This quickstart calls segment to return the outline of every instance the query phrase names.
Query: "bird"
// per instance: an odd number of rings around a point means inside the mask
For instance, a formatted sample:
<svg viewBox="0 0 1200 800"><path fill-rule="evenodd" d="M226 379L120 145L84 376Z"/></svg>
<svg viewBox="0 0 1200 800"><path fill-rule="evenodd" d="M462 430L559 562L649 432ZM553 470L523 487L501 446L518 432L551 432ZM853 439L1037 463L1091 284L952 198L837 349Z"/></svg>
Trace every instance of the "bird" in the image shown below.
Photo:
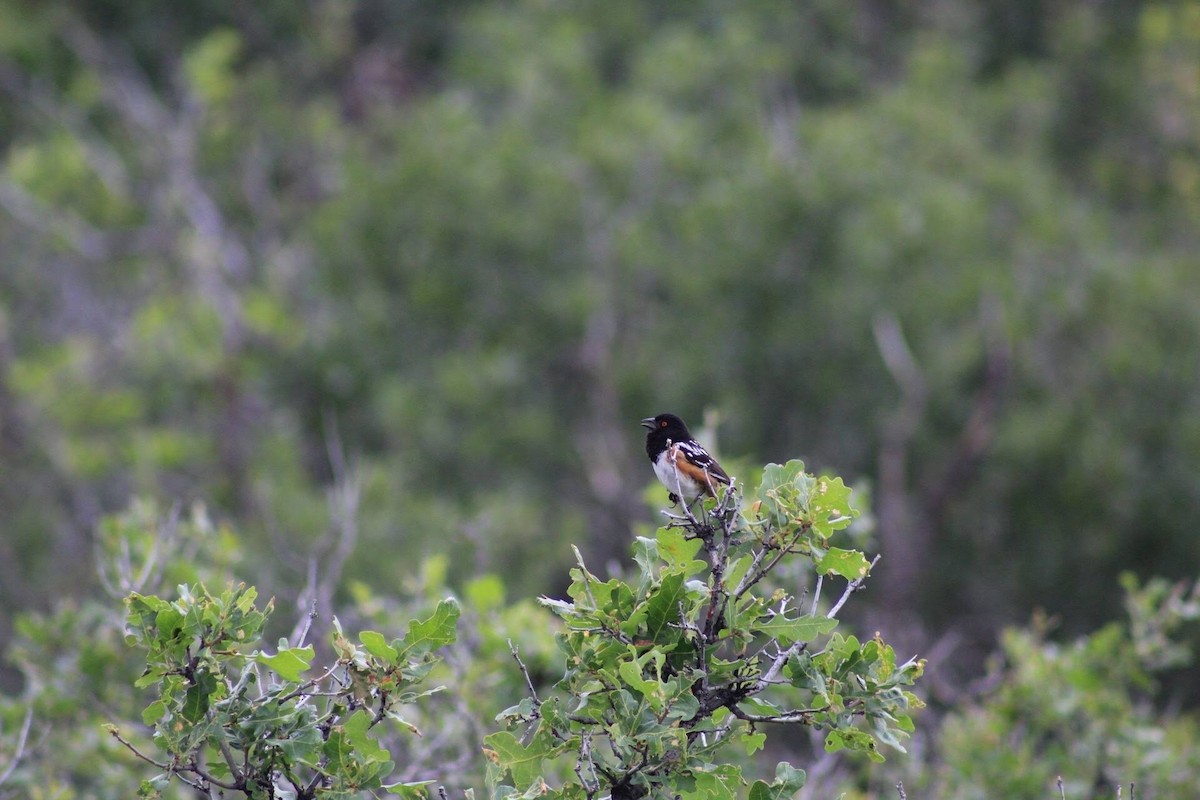
<svg viewBox="0 0 1200 800"><path fill-rule="evenodd" d="M730 485L731 479L713 456L696 441L681 418L671 413L664 413L641 420L641 425L647 428L646 450L658 478L668 490L669 499L673 506L680 501L682 495L688 507L703 494L715 498L717 484Z"/></svg>

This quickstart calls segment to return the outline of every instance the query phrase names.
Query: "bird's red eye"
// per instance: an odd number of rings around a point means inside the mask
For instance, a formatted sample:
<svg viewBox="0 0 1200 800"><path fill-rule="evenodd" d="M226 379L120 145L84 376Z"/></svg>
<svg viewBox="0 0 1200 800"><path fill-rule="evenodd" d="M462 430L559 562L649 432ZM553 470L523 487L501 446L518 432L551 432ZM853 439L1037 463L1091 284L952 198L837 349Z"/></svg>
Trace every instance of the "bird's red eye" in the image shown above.
<svg viewBox="0 0 1200 800"><path fill-rule="evenodd" d="M659 428L663 428L667 427L667 421L663 420L659 422Z"/></svg>

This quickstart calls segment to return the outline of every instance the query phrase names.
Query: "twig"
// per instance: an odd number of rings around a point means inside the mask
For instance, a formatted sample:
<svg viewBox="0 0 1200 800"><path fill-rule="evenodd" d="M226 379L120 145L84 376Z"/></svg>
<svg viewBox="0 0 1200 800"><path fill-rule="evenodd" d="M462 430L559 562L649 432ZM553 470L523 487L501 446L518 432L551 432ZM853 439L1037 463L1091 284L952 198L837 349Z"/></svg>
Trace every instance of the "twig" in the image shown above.
<svg viewBox="0 0 1200 800"><path fill-rule="evenodd" d="M152 765L165 772L169 771L173 771L169 765L157 762L148 756L139 751L135 746L123 737L115 726L111 726L108 730L111 735L119 742L132 752L136 757Z"/></svg>
<svg viewBox="0 0 1200 800"><path fill-rule="evenodd" d="M767 672L760 676L751 694L756 694L775 681L783 667L792 656L801 654L808 647L808 642L795 642L776 656Z"/></svg>
<svg viewBox="0 0 1200 800"><path fill-rule="evenodd" d="M317 616L317 602L315 597L311 599L310 609L304 619L303 626L293 647L303 647L311 627Z"/></svg>
<svg viewBox="0 0 1200 800"><path fill-rule="evenodd" d="M235 781L240 784L244 783L244 776L240 770L236 767L234 756L228 742L225 737L219 737L218 740L219 749Z"/></svg>
<svg viewBox="0 0 1200 800"><path fill-rule="evenodd" d="M244 785L224 782L215 778L200 766L197 760L193 757L187 768L194 772L207 783L227 790L234 791L242 789Z"/></svg>
<svg viewBox="0 0 1200 800"><path fill-rule="evenodd" d="M805 709L796 709L768 715L751 714L743 711L735 705L728 706L732 714L739 719L753 723L780 723L805 722L814 714L820 713L828 710L829 706Z"/></svg>
<svg viewBox="0 0 1200 800"><path fill-rule="evenodd" d="M902 781L898 780L895 786L898 793L899 800L907 800L907 797Z"/></svg>
<svg viewBox="0 0 1200 800"><path fill-rule="evenodd" d="M25 748L33 717L33 710L32 705L27 711L19 736L16 748L10 762L0 776L0 785L2 785L8 780L15 770L24 753Z"/></svg>
<svg viewBox="0 0 1200 800"><path fill-rule="evenodd" d="M870 564L866 573L850 582L840 598L827 614L827 618L834 618L848 599L850 595L861 588L869 574L881 557L878 553Z"/></svg>
<svg viewBox="0 0 1200 800"><path fill-rule="evenodd" d="M810 616L815 616L823 585L823 575L818 575L814 591L812 602L810 609Z"/></svg>
<svg viewBox="0 0 1200 800"><path fill-rule="evenodd" d="M342 666L342 662L336 662L319 676L311 679L297 687L295 690L280 698L279 703L284 703L301 696L305 698L313 696L337 696L341 691L328 694L308 691L331 677ZM304 702L303 698L300 702Z"/></svg>
<svg viewBox="0 0 1200 800"><path fill-rule="evenodd" d="M755 575L758 567L765 556L768 548L765 546L754 554L752 561L746 573L734 591L733 596L735 600L739 599L753 584L751 581L751 576Z"/></svg>
<svg viewBox="0 0 1200 800"><path fill-rule="evenodd" d="M537 694L529 673L525 665L519 655L517 648L509 637L507 641L510 651L517 663L524 677L531 696L536 706L540 707L541 702Z"/></svg>
<svg viewBox="0 0 1200 800"><path fill-rule="evenodd" d="M600 784L591 752L591 734L588 730L581 733L580 744L580 758L576 763L574 771L579 779L581 785L589 799L599 792ZM585 760L591 771L591 782L583 775L583 764Z"/></svg>
<svg viewBox="0 0 1200 800"><path fill-rule="evenodd" d="M802 535L809 527L807 523L796 531L791 540L779 547L778 551L766 566L758 568L768 548L765 546L756 556L734 595L735 600L739 599L742 595L773 570L783 557L793 552L792 548L798 543Z"/></svg>
<svg viewBox="0 0 1200 800"><path fill-rule="evenodd" d="M1062 776L1058 776L1056 781L1058 790L1059 790L1061 800L1066 800L1065 791Z"/></svg>

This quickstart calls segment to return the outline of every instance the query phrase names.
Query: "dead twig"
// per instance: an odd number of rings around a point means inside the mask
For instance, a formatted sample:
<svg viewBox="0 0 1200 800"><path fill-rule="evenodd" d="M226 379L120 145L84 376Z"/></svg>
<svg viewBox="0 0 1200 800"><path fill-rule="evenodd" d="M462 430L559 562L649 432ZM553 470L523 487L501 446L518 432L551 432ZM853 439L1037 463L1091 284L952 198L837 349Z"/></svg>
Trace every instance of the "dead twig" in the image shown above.
<svg viewBox="0 0 1200 800"><path fill-rule="evenodd" d="M877 554L871 562L865 574L855 579L848 584L843 594L827 614L827 618L835 618L837 614L851 595L862 587L870 573L882 556Z"/></svg>
<svg viewBox="0 0 1200 800"><path fill-rule="evenodd" d="M9 763L0 775L0 787L10 778L24 754L33 718L33 709L31 706L26 713L13 755Z"/></svg>

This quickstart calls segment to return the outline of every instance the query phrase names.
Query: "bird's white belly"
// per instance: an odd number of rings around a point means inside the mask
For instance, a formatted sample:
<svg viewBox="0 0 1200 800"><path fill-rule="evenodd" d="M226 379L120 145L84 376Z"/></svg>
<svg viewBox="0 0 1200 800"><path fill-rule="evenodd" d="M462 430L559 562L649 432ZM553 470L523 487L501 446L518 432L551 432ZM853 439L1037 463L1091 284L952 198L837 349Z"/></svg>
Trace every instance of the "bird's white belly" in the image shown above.
<svg viewBox="0 0 1200 800"><path fill-rule="evenodd" d="M654 471L659 480L670 492L681 496L690 503L703 491L703 487L697 482L675 468L676 452L676 446L672 445L663 451L655 461L653 465Z"/></svg>

